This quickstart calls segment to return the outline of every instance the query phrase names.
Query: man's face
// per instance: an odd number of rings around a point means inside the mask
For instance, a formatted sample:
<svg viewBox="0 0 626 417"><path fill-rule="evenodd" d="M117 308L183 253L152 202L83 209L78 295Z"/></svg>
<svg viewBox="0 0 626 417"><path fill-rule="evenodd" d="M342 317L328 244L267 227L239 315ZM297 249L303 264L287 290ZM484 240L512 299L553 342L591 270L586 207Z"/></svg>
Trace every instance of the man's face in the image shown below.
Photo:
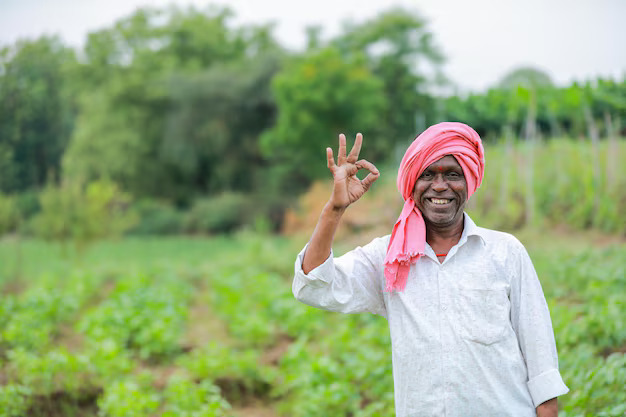
<svg viewBox="0 0 626 417"><path fill-rule="evenodd" d="M451 226L462 220L463 212L468 197L467 186L461 166L452 155L447 155L427 167L416 182L413 194L413 198L427 223L440 227Z"/></svg>

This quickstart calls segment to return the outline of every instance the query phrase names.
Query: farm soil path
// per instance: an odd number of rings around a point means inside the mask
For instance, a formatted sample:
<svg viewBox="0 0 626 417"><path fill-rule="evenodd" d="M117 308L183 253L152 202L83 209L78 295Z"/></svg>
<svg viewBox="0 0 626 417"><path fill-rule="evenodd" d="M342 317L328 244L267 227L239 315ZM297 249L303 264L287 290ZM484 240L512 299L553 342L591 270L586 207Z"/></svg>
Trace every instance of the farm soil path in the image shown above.
<svg viewBox="0 0 626 417"><path fill-rule="evenodd" d="M236 417L280 417L280 415L274 410L266 405L261 403L257 404L254 404L242 407L233 407L233 415Z"/></svg>
<svg viewBox="0 0 626 417"><path fill-rule="evenodd" d="M232 341L225 325L211 310L209 289L203 285L196 288L197 291L189 309L188 326L182 341L183 346L187 349L192 349L201 347L206 345L212 341L219 341L227 345L231 345Z"/></svg>
<svg viewBox="0 0 626 417"><path fill-rule="evenodd" d="M264 352L261 356L260 360L262 364L267 365L277 365L279 361L286 352L294 340L290 337L286 335L281 335L275 344Z"/></svg>

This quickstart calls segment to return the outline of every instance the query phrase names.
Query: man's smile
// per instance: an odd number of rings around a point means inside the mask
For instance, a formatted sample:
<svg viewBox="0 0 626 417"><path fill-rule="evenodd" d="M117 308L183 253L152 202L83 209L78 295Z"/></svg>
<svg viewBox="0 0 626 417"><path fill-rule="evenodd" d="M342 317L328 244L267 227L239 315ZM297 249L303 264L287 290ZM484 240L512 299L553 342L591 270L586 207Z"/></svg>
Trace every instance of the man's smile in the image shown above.
<svg viewBox="0 0 626 417"><path fill-rule="evenodd" d="M450 208L453 204L455 200L454 198L429 197L425 198L424 198L426 205L428 205L434 208L435 209L445 209Z"/></svg>
<svg viewBox="0 0 626 417"><path fill-rule="evenodd" d="M444 205L449 203L453 200L452 199L438 198L428 198L427 200L437 205Z"/></svg>

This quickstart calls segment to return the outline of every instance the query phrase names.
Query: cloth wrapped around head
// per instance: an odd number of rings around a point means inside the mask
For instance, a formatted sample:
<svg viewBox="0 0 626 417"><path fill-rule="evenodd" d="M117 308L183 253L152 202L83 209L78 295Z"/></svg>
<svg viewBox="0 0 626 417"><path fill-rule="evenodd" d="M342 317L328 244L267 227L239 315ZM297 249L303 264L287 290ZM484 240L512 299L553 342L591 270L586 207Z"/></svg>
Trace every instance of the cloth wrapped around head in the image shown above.
<svg viewBox="0 0 626 417"><path fill-rule="evenodd" d="M424 220L413 198L414 187L418 178L426 168L446 155L453 155L462 168L467 185L468 199L482 183L484 169L484 151L480 137L472 128L462 123L452 122L443 122L430 127L417 137L408 148L400 164L397 180L397 186L405 201L404 207L393 229L387 251L384 272L386 283L385 291L404 291L411 264L415 263L424 252L426 239L426 228Z"/></svg>

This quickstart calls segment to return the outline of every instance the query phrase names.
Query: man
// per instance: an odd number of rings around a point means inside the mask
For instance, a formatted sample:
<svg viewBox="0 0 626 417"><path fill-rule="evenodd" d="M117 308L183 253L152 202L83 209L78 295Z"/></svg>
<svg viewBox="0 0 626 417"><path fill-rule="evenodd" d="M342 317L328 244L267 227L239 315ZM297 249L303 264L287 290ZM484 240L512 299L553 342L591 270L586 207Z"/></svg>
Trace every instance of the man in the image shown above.
<svg viewBox="0 0 626 417"><path fill-rule="evenodd" d="M397 184L406 203L390 235L380 238L335 259L331 250L334 233L345 209L359 199L379 176L379 171L367 160L358 160L363 135L358 134L352 150L346 156L346 138L340 134L337 164L331 149L327 148L328 167L334 178L333 192L323 210L311 239L296 260L293 293L298 300L315 307L345 313L370 312L387 317L390 326L396 414L400 417L429 416L468 416L557 417L557 397L568 392L558 370L556 347L547 304L533 266L522 244L512 235L477 227L464 211L467 200L481 184L484 168L483 148L479 135L467 125L447 122L431 126L410 145L400 165ZM356 176L360 168L370 172L362 181Z"/></svg>

